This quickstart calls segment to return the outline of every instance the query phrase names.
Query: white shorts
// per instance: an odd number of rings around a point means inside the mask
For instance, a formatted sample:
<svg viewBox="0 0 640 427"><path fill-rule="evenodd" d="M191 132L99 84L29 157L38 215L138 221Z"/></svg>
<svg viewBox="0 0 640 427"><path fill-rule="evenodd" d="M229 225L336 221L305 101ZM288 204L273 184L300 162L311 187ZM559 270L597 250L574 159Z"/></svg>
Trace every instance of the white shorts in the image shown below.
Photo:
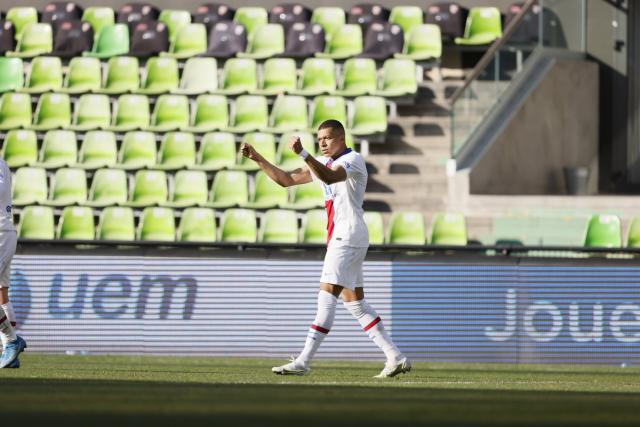
<svg viewBox="0 0 640 427"><path fill-rule="evenodd" d="M0 231L0 288L10 288L11 262L15 253L17 242L16 231Z"/></svg>
<svg viewBox="0 0 640 427"><path fill-rule="evenodd" d="M363 287L363 264L367 251L368 247L339 246L335 247L330 246L327 250L325 257L320 283L325 283L337 285L353 290L357 287Z"/></svg>

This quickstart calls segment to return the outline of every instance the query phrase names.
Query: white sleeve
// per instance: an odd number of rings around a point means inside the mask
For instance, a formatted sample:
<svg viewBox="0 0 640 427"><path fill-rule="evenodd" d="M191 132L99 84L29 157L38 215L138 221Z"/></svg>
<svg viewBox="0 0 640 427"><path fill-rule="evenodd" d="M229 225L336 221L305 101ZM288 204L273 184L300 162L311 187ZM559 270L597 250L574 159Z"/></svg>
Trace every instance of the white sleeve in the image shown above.
<svg viewBox="0 0 640 427"><path fill-rule="evenodd" d="M365 164L360 157L343 156L335 161L332 165L338 165L343 167L347 173L347 177L351 177L355 175L362 175L366 172L366 168Z"/></svg>

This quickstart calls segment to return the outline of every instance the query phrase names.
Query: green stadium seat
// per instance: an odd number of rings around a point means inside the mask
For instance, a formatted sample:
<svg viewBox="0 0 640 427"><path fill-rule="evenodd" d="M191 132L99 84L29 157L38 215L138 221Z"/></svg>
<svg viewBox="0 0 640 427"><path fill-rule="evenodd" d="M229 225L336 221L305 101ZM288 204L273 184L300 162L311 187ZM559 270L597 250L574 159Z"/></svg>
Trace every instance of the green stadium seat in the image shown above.
<svg viewBox="0 0 640 427"><path fill-rule="evenodd" d="M39 206L26 206L22 211L20 215L20 219L18 227L19 231L18 235L22 239L49 239L51 240L55 238L55 230L53 209L51 207Z"/></svg>
<svg viewBox="0 0 640 427"><path fill-rule="evenodd" d="M215 213L212 209L206 208L188 208L183 211L179 225L177 235L178 241L197 242L215 242L217 239L217 234L215 217Z"/></svg>
<svg viewBox="0 0 640 427"><path fill-rule="evenodd" d="M243 205L248 202L248 180L246 172L242 171L220 171L215 174L209 199L207 206L215 208L225 208Z"/></svg>
<svg viewBox="0 0 640 427"><path fill-rule="evenodd" d="M339 7L317 7L312 10L311 23L316 23L322 26L327 40L330 40L333 34L346 23L346 18L345 11Z"/></svg>
<svg viewBox="0 0 640 427"><path fill-rule="evenodd" d="M426 244L424 219L423 214L419 212L394 212L391 217L389 226L387 242L390 244L403 245L422 245Z"/></svg>
<svg viewBox="0 0 640 427"><path fill-rule="evenodd" d="M326 57L334 59L343 59L360 54L363 50L363 37L360 25L354 24L346 24L336 30L327 43L325 48L325 52L316 53L316 57Z"/></svg>
<svg viewBox="0 0 640 427"><path fill-rule="evenodd" d="M126 133L123 138L122 145L120 149L118 167L127 170L133 170L145 168L153 168L156 164L157 151L157 146L154 133L143 131L132 131Z"/></svg>
<svg viewBox="0 0 640 427"><path fill-rule="evenodd" d="M222 85L216 92L221 94L230 95L239 95L245 93L252 92L257 89L257 67L254 59L246 58L230 58L224 64Z"/></svg>
<svg viewBox="0 0 640 427"><path fill-rule="evenodd" d="M283 52L285 48L285 36L283 28L280 24L265 24L256 27L250 35L246 52L239 52L237 57L247 57L257 59L266 59Z"/></svg>
<svg viewBox="0 0 640 427"><path fill-rule="evenodd" d="M267 210L261 220L259 241L266 243L297 244L298 240L298 221L294 211L277 209Z"/></svg>
<svg viewBox="0 0 640 427"><path fill-rule="evenodd" d="M30 93L41 93L49 91L58 91L62 86L63 79L62 64L60 58L54 57L41 56L41 57L32 58L26 84L22 91Z"/></svg>
<svg viewBox="0 0 640 427"><path fill-rule="evenodd" d="M316 181L302 185L298 185L291 187L291 199L289 203L281 204L280 207L288 209L305 210L324 207L324 194L320 185Z"/></svg>
<svg viewBox="0 0 640 427"><path fill-rule="evenodd" d="M30 58L46 54L51 52L53 47L52 27L48 24L44 24L38 23L36 24L32 24L25 28L18 41L15 51L10 51L6 53L6 56L12 56L26 58Z"/></svg>
<svg viewBox="0 0 640 427"><path fill-rule="evenodd" d="M22 93L4 93L0 101L0 130L6 130L27 127L31 126L32 115L30 94Z"/></svg>
<svg viewBox="0 0 640 427"><path fill-rule="evenodd" d="M163 95L157 98L151 120L151 125L148 129L160 132L167 132L167 131L183 129L189 127L189 103L188 98L184 95Z"/></svg>
<svg viewBox="0 0 640 427"><path fill-rule="evenodd" d="M73 123L69 128L81 131L109 128L111 120L111 104L108 96L103 94L83 94L78 100L76 104L73 119Z"/></svg>
<svg viewBox="0 0 640 427"><path fill-rule="evenodd" d="M465 28L463 37L455 38L455 43L459 45L486 45L491 43L496 39L502 36L501 15L499 9L492 7L475 7L470 9Z"/></svg>
<svg viewBox="0 0 640 427"><path fill-rule="evenodd" d="M173 91L175 93L192 95L216 91L218 86L217 71L217 62L215 58L203 57L194 57L188 59L185 64L182 73L179 87Z"/></svg>
<svg viewBox="0 0 640 427"><path fill-rule="evenodd" d="M49 199L42 204L54 206L66 206L76 204L84 204L87 200L88 193L87 188L87 178L86 173L83 169L71 168L61 168L56 170L51 185L51 194Z"/></svg>
<svg viewBox="0 0 640 427"><path fill-rule="evenodd" d="M115 14L113 9L109 7L87 7L84 11L81 20L87 22L91 25L94 35L96 39L101 30L105 27L111 26L115 24Z"/></svg>
<svg viewBox="0 0 640 427"><path fill-rule="evenodd" d="M145 71L145 78L141 88L136 92L147 94L156 94L165 93L177 89L179 80L178 64L175 58L157 57L152 57L147 61Z"/></svg>
<svg viewBox="0 0 640 427"><path fill-rule="evenodd" d="M133 188L131 192L131 196L130 201L126 203L128 206L135 207L151 206L165 203L168 199L168 190L166 172L158 170L140 170L135 173Z"/></svg>
<svg viewBox="0 0 640 427"><path fill-rule="evenodd" d="M116 169L100 169L95 171L89 192L88 200L85 204L89 206L100 207L122 204L126 203L128 198L127 189L127 176L124 170Z"/></svg>
<svg viewBox="0 0 640 427"><path fill-rule="evenodd" d="M36 163L38 154L37 137L35 132L30 130L11 130L6 134L2 149L2 157L10 168L14 168L31 165Z"/></svg>
<svg viewBox="0 0 640 427"><path fill-rule="evenodd" d="M221 225L221 236L220 240L224 242L255 243L257 239L257 228L255 211L250 209L227 209L222 216Z"/></svg>
<svg viewBox="0 0 640 427"><path fill-rule="evenodd" d="M113 94L119 94L132 91L137 91L140 85L139 66L139 62L137 58L133 57L120 56L111 58L107 64L107 69L104 87L98 91L102 93Z"/></svg>
<svg viewBox="0 0 640 427"><path fill-rule="evenodd" d="M599 215L592 215L588 223L584 243L584 247L595 247L618 248L622 246L621 227L619 218L615 215L601 214Z"/></svg>
<svg viewBox="0 0 640 427"><path fill-rule="evenodd" d="M227 130L236 133L243 133L262 130L268 128L268 105L266 97L257 95L243 95L236 98L235 105L235 113L233 117L231 125Z"/></svg>
<svg viewBox="0 0 640 427"><path fill-rule="evenodd" d="M195 165L196 151L195 139L193 133L181 132L168 132L163 135L158 158L158 163L157 167L161 169L174 170L188 168Z"/></svg>
<svg viewBox="0 0 640 427"><path fill-rule="evenodd" d="M30 127L36 130L47 130L59 128L67 128L71 123L71 107L69 95L62 93L44 93L39 98L34 117L34 124Z"/></svg>
<svg viewBox="0 0 640 427"><path fill-rule="evenodd" d="M637 217L632 218L630 222L628 231L627 236L627 247L636 248L640 247L640 216L635 216Z"/></svg>
<svg viewBox="0 0 640 427"><path fill-rule="evenodd" d="M309 154L315 156L316 150L316 143L312 134L306 131L297 131L293 132L288 132L281 135L278 145L276 154L277 164L284 170L294 170L305 165L304 161L288 147L289 140L292 136L296 136L300 138L303 146Z"/></svg>
<svg viewBox="0 0 640 427"><path fill-rule="evenodd" d="M76 136L75 131L65 130L51 130L44 135L38 166L50 169L57 169L66 166L72 166L77 163L78 151Z"/></svg>
<svg viewBox="0 0 640 427"><path fill-rule="evenodd" d="M175 222L173 210L171 208L161 207L147 207L142 212L138 230L138 239L144 241L175 241Z"/></svg>
<svg viewBox="0 0 640 427"><path fill-rule="evenodd" d="M195 110L193 116L193 123L185 130L198 133L208 132L227 128L229 123L228 101L226 97L222 95L213 95L205 94L200 96L196 99Z"/></svg>
<svg viewBox="0 0 640 427"><path fill-rule="evenodd" d="M264 62L260 88L252 92L255 94L271 96L291 92L296 90L297 78L297 73L295 60L288 58L271 58Z"/></svg>
<svg viewBox="0 0 640 427"><path fill-rule="evenodd" d="M350 130L351 134L355 136L372 136L377 134L386 133L387 127L387 112L385 98L374 96L362 96L356 98L354 102L354 112Z"/></svg>
<svg viewBox="0 0 640 427"><path fill-rule="evenodd" d="M313 99L311 128L314 132L320 124L325 121L331 119L337 120L346 125L347 121L347 117L346 104L344 98L336 96L319 96Z"/></svg>
<svg viewBox="0 0 640 427"><path fill-rule="evenodd" d="M345 132L345 143L347 147L355 150L355 143L352 135L347 129Z"/></svg>
<svg viewBox="0 0 640 427"><path fill-rule="evenodd" d="M375 60L368 58L350 58L344 63L342 84L335 94L340 96L353 97L373 93L377 87L377 72Z"/></svg>
<svg viewBox="0 0 640 427"><path fill-rule="evenodd" d="M204 135L201 140L199 152L197 156L197 164L191 168L209 171L215 171L223 169L230 169L234 167L236 162L236 149L235 138L233 134L225 132L212 132Z"/></svg>
<svg viewBox="0 0 640 427"><path fill-rule="evenodd" d="M302 225L302 232L301 242L308 244L327 244L327 216L325 210L319 209L307 211L303 218Z"/></svg>
<svg viewBox="0 0 640 427"><path fill-rule="evenodd" d="M164 23L167 27L170 41L174 41L177 37L180 31L186 26L191 23L191 15L189 11L185 10L163 9L160 14L158 18L159 21Z"/></svg>
<svg viewBox="0 0 640 427"><path fill-rule="evenodd" d="M433 24L422 24L414 27L406 37L402 53L394 55L398 58L409 59L416 61L422 61L438 59L442 56L442 40L440 27Z"/></svg>
<svg viewBox="0 0 640 427"><path fill-rule="evenodd" d="M17 169L12 180L12 204L15 206L23 206L45 202L48 196L47 177L45 169L36 167L24 167Z"/></svg>
<svg viewBox="0 0 640 427"><path fill-rule="evenodd" d="M18 58L0 57L0 93L19 90L23 87L24 83L23 67L23 63L22 59Z"/></svg>
<svg viewBox="0 0 640 427"><path fill-rule="evenodd" d="M180 29L177 35L172 41L168 52L161 52L159 55L182 59L189 58L207 51L207 32L204 24L195 23L193 24L188 24Z"/></svg>
<svg viewBox="0 0 640 427"><path fill-rule="evenodd" d="M94 57L104 59L122 55L126 55L129 51L129 32L126 24L116 24L103 27L97 35L91 51L82 52L84 56Z"/></svg>
<svg viewBox="0 0 640 427"><path fill-rule="evenodd" d="M251 145L269 162L274 163L276 157L275 138L273 134L263 133L255 132L257 133L248 133L244 135L242 141ZM254 171L260 169L255 162L245 157L240 153L238 153L238 159L236 169Z"/></svg>
<svg viewBox="0 0 640 427"><path fill-rule="evenodd" d="M268 14L267 10L261 7L238 7L234 16L234 22L235 22L244 26L250 39L251 38L253 31L258 27L268 23Z"/></svg>
<svg viewBox="0 0 640 427"><path fill-rule="evenodd" d="M74 94L100 90L102 81L101 76L101 66L98 58L84 57L75 57L70 60L67 74L61 91Z"/></svg>
<svg viewBox="0 0 640 427"><path fill-rule="evenodd" d="M256 209L265 209L274 208L287 203L288 195L287 189L274 182L264 171L258 171L255 176L254 186L254 190L251 195L250 201L244 206L246 207Z"/></svg>
<svg viewBox="0 0 640 427"><path fill-rule="evenodd" d="M389 22L393 24L399 25L402 29L405 35L410 34L411 30L416 27L423 24L423 12L421 8L417 6L397 6L392 8L389 18Z"/></svg>
<svg viewBox="0 0 640 427"><path fill-rule="evenodd" d="M324 94L332 94L336 89L335 62L329 58L308 58L303 63L302 68L302 72L297 90L290 92L293 94L307 96L312 96Z"/></svg>
<svg viewBox="0 0 640 427"><path fill-rule="evenodd" d="M380 245L384 244L384 231L383 220L382 216L380 212L364 212L364 219L368 229L369 239L369 243L373 245L373 244Z"/></svg>
<svg viewBox="0 0 640 427"><path fill-rule="evenodd" d="M467 234L466 223L464 215L457 213L442 213L440 212L435 214L432 223L430 243L434 245L461 245L463 246L467 244Z"/></svg>
<svg viewBox="0 0 640 427"><path fill-rule="evenodd" d="M269 127L265 130L271 132L280 133L297 130L306 130L308 127L308 121L307 102L304 96L281 95L276 98L272 107L269 123Z"/></svg>
<svg viewBox="0 0 640 427"><path fill-rule="evenodd" d="M389 59L384 62L382 83L380 89L374 92L375 95L385 97L415 96L418 89L416 71L416 66L413 60L409 59Z"/></svg>
<svg viewBox="0 0 640 427"><path fill-rule="evenodd" d="M117 163L117 145L115 133L108 131L88 131L85 135L80 149L78 167L85 169L96 169L104 167L115 167Z"/></svg>
<svg viewBox="0 0 640 427"><path fill-rule="evenodd" d="M192 206L207 204L208 190L207 177L205 171L187 170L180 170L175 175L171 194L170 201L164 204L165 206L182 208Z"/></svg>
<svg viewBox="0 0 640 427"><path fill-rule="evenodd" d="M26 28L34 24L38 23L38 13L35 7L12 7L7 11L6 20L12 22L15 32L15 37L18 41Z"/></svg>
<svg viewBox="0 0 640 427"><path fill-rule="evenodd" d="M146 129L149 125L150 118L149 101L146 95L126 94L119 97L115 107L113 123L109 130L118 131L125 131L139 129Z"/></svg>
<svg viewBox="0 0 640 427"><path fill-rule="evenodd" d="M64 240L95 240L95 228L94 215L92 210L90 207L80 206L68 206L63 209L63 211L59 221L58 230L58 238Z"/></svg>
<svg viewBox="0 0 640 427"><path fill-rule="evenodd" d="M135 240L135 227L133 209L126 207L107 207L101 211L97 234L97 240L120 241L131 241Z"/></svg>

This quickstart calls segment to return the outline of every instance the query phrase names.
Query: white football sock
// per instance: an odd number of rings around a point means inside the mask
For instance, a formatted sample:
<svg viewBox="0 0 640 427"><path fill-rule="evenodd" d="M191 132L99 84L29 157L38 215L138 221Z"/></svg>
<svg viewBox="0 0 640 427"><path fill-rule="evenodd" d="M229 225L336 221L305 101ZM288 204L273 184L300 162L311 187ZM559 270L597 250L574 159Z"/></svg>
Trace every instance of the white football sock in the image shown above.
<svg viewBox="0 0 640 427"><path fill-rule="evenodd" d="M0 339L2 343L3 349L8 342L14 342L17 338L14 328L12 327L8 318L4 314L0 314Z"/></svg>
<svg viewBox="0 0 640 427"><path fill-rule="evenodd" d="M393 362L399 361L403 356L401 352L394 343L389 335L383 326L381 319L376 312L368 303L364 298L362 300L350 302L344 302L344 305L347 309L356 319L374 342L384 353L388 361Z"/></svg>
<svg viewBox="0 0 640 427"><path fill-rule="evenodd" d="M17 323L15 312L13 306L11 302L7 302L6 304L2 304L1 306L4 312L12 326L15 328ZM0 318L1 316L1 311L0 313Z"/></svg>
<svg viewBox="0 0 640 427"><path fill-rule="evenodd" d="M295 360L296 364L300 364L307 366L313 357L331 328L334 320L337 302L337 298L330 293L321 289L318 294L318 304L316 317L309 330L303 351Z"/></svg>

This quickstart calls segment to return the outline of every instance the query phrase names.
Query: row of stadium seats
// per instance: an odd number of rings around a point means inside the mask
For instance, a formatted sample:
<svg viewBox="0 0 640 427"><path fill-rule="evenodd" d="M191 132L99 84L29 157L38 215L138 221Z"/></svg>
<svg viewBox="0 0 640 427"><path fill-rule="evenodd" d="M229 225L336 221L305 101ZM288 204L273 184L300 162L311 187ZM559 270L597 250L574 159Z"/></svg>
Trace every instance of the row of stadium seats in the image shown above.
<svg viewBox="0 0 640 427"><path fill-rule="evenodd" d="M200 95L193 105L185 95L160 95L151 114L148 96L128 94L121 95L112 108L108 95L88 94L81 96L75 105L75 112L71 114L71 101L68 94L46 93L41 95L33 115L30 95L23 93L5 93L0 100L0 130L18 129L22 128L42 131L54 129L74 129L79 130L102 129L122 132L137 129L164 132L178 129L195 132L206 132L216 130L224 130L236 133L259 131L281 133L296 130L314 129L325 120L332 119L340 120L352 135L361 137L383 135L387 129L387 108L384 98L371 96L356 97L352 103L339 96L320 96L313 99L309 113L306 98L299 96L281 96L276 99L269 114L267 97L256 95L241 95L231 105L231 115L229 111L229 100L223 95Z"/></svg>
<svg viewBox="0 0 640 427"><path fill-rule="evenodd" d="M124 134L119 149L116 134L109 131L89 131L84 134L80 146L78 142L78 135L72 130L52 130L45 133L39 148L37 134L30 130L12 130L7 133L1 151L2 157L12 169L27 166L41 167L47 169L55 169L61 167L70 167L92 170L105 167L132 170L145 168L171 170L186 168L199 170L214 171L224 169L257 170L256 164L240 157L235 135L227 132L210 132L197 139L194 134L171 132L161 135L159 150L157 146L157 138L154 133L146 131L130 131ZM288 140L294 135L300 138L307 151L314 155L316 146L313 135L309 132L298 131L281 134L278 145L273 134L251 133L244 134L241 141L251 144L268 160L286 170L292 170L302 165L302 160L288 148ZM348 147L353 148L353 139L349 135L346 142Z"/></svg>
<svg viewBox="0 0 640 427"><path fill-rule="evenodd" d="M18 229L20 238L33 239L114 240L222 242L251 243L257 242L272 243L307 243L326 244L326 212L322 210L310 210L301 215L289 210L272 209L260 214L251 209L228 209L223 212L217 226L216 221L216 212L209 208L187 208L180 212L164 207L146 207L137 218L134 210L128 207L109 207L96 211L89 207L67 206L61 212L56 231L54 209L44 206L28 206L21 211ZM421 214L413 212L399 212L392 214L386 235L384 231L382 215L377 212L365 212L365 220L369 229L370 244L381 244L422 245L426 243L424 219ZM466 227L463 215L438 213L433 218L429 241L433 244L450 245L466 245ZM98 227L94 225L98 216ZM297 225L301 216L301 226Z"/></svg>
<svg viewBox="0 0 640 427"><path fill-rule="evenodd" d="M585 238L585 246L590 247L599 247L618 248L623 247L622 230L619 216L607 214L597 214L591 216L588 222ZM631 220L627 233L626 247L640 248L640 215Z"/></svg>
<svg viewBox="0 0 640 427"><path fill-rule="evenodd" d="M272 96L284 93L311 96L323 94L334 94L343 96L376 95L386 97L414 96L417 91L417 75L415 61L403 59L388 59L379 72L373 59L360 58L348 59L338 74L333 59L315 58L305 60L299 73L294 60L287 58L271 58L259 67L253 59L231 59L226 61L219 78L217 62L214 58L192 58L187 61L181 74L176 59L155 57L148 60L144 68L140 70L138 58L124 57L113 58L107 63L103 80L101 64L98 59L78 57L71 60L65 76L60 58L43 56L32 59L25 79L23 61L19 58L0 57L0 92L17 91L36 93L51 91L79 94L90 92L111 94L132 93L154 94L171 93L185 94L218 93L228 95L237 95L247 93Z"/></svg>

